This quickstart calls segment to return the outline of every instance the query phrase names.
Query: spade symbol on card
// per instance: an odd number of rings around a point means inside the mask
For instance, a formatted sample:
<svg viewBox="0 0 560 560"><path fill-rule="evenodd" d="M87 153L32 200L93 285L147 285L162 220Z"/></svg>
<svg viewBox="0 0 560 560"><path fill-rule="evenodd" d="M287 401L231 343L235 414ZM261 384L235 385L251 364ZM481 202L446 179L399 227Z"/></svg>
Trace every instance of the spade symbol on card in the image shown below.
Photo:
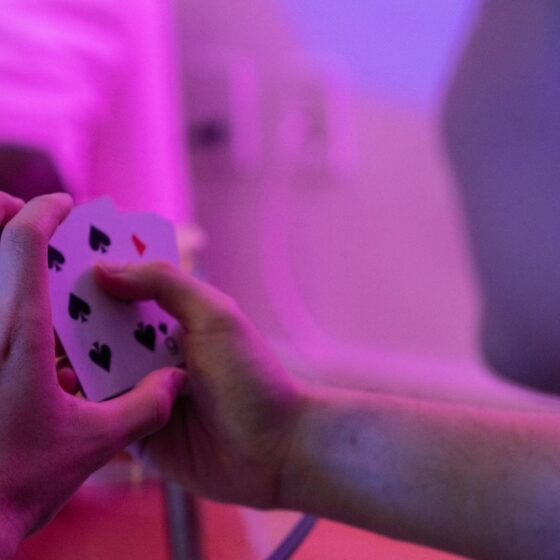
<svg viewBox="0 0 560 560"><path fill-rule="evenodd" d="M89 245L94 251L103 253L107 253L108 248L111 244L111 240L108 235L92 225L90 228L89 241Z"/></svg>
<svg viewBox="0 0 560 560"><path fill-rule="evenodd" d="M143 323L139 323L137 328L134 333L135 339L141 344L145 347L152 351L155 351L156 339L156 331L152 325L146 325Z"/></svg>
<svg viewBox="0 0 560 560"><path fill-rule="evenodd" d="M162 323L159 324L158 328L160 332L166 335L168 331L168 328L166 324L162 322Z"/></svg>
<svg viewBox="0 0 560 560"><path fill-rule="evenodd" d="M53 269L57 272L61 271L63 266L65 262L65 257L61 252L49 245L48 248L48 268Z"/></svg>
<svg viewBox="0 0 560 560"><path fill-rule="evenodd" d="M83 323L87 321L87 317L91 314L91 309L88 303L74 294L70 292L68 311L72 319L81 321Z"/></svg>
<svg viewBox="0 0 560 560"><path fill-rule="evenodd" d="M111 359L111 349L107 345L97 342L93 344L93 348L90 350L89 355L90 359L97 365L108 372L110 371Z"/></svg>
<svg viewBox="0 0 560 560"><path fill-rule="evenodd" d="M134 234L132 237L132 241L139 255L142 256L146 250L147 246L138 236Z"/></svg>

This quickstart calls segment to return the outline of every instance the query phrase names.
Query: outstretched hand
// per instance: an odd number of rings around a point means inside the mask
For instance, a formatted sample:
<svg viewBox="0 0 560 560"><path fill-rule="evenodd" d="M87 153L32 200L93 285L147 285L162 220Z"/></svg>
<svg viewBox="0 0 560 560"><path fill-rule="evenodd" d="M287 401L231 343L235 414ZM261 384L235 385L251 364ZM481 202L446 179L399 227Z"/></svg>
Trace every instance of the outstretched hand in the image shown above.
<svg viewBox="0 0 560 560"><path fill-rule="evenodd" d="M39 197L27 203L0 192L0 226L5 226L0 241L0 534L0 557L9 559L23 538L48 521L89 475L125 446L158 430L168 422L173 403L187 380L184 371L169 369L153 373L128 394L104 403L92 403L78 399L64 391L58 382L55 367L55 347L48 290L47 247L49 239L72 208L71 197L61 194Z"/></svg>

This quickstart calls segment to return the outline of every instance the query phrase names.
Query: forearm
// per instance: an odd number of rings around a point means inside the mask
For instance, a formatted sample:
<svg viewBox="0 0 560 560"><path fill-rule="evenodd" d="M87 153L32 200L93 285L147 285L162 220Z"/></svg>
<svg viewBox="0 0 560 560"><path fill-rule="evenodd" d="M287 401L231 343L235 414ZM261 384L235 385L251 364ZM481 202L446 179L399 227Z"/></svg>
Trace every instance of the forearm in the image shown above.
<svg viewBox="0 0 560 560"><path fill-rule="evenodd" d="M309 394L285 473L280 494L281 507L305 511L401 539L412 541L481 559L500 558L559 558L560 538L557 526L560 508L560 431L555 426L560 420L551 416L503 413L360 393L321 390Z"/></svg>

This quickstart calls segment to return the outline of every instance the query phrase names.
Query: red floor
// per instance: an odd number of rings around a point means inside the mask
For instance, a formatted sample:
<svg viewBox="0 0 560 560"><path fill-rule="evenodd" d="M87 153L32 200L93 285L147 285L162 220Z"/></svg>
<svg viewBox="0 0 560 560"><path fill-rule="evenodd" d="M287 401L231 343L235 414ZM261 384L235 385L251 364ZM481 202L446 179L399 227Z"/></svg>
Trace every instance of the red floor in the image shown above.
<svg viewBox="0 0 560 560"><path fill-rule="evenodd" d="M162 493L159 484L151 482L133 486L123 484L104 487L84 487L67 505L52 523L24 543L16 557L17 560L119 560L131 558L135 560L169 560Z"/></svg>
<svg viewBox="0 0 560 560"><path fill-rule="evenodd" d="M165 513L161 486L155 482L144 482L136 485L124 484L82 488L51 524L25 542L15 560L169 560ZM197 504L200 530L201 559L206 560L261 560L269 554L276 541L283 536L293 521L281 514L253 512L248 518L239 508L201 501ZM430 560L453 560L454 557L410 545L399 544L366 532L321 520L308 539L295 555L294 560Z"/></svg>

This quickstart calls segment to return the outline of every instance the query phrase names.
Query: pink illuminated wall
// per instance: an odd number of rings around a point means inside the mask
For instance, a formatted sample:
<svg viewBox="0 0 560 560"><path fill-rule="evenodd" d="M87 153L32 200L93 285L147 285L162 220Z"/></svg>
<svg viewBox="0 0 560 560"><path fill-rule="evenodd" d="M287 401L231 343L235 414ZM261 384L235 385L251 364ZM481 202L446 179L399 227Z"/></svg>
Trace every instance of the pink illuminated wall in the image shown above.
<svg viewBox="0 0 560 560"><path fill-rule="evenodd" d="M209 278L236 296L255 320L272 336L313 355L332 352L331 339L342 346L350 346L356 355L378 349L468 361L473 356L476 303L454 191L439 142L435 97L442 93L420 83L423 99L427 91L434 93L430 103L404 103L402 96L388 97L389 83L383 95L355 94L353 101L357 126L358 167L349 179L326 175L312 182L295 176L284 159L277 132L282 113L294 95L294 77L303 65L313 65L313 55L304 46L306 41L279 2L224 2L214 0L204 3L188 2L185 19L187 47L223 47L241 50L254 58L261 81L261 105L264 157L258 166L238 178L198 184L196 195L200 220L209 234L210 247L205 265ZM429 57L435 46L429 40L424 52L429 73L441 89L444 79L442 67L436 70ZM372 50L382 50L384 37L372 38ZM438 55L443 67L454 57ZM452 17L452 28L457 28L457 16Z"/></svg>
<svg viewBox="0 0 560 560"><path fill-rule="evenodd" d="M388 97L401 103L417 105L431 105L441 95L442 83L453 65L458 46L462 41L479 4L479 0L425 0L418 2L411 0L355 0L344 4L335 1L315 0L278 0L283 6L307 49L314 51L324 50L338 52L348 62L358 88L377 97Z"/></svg>

